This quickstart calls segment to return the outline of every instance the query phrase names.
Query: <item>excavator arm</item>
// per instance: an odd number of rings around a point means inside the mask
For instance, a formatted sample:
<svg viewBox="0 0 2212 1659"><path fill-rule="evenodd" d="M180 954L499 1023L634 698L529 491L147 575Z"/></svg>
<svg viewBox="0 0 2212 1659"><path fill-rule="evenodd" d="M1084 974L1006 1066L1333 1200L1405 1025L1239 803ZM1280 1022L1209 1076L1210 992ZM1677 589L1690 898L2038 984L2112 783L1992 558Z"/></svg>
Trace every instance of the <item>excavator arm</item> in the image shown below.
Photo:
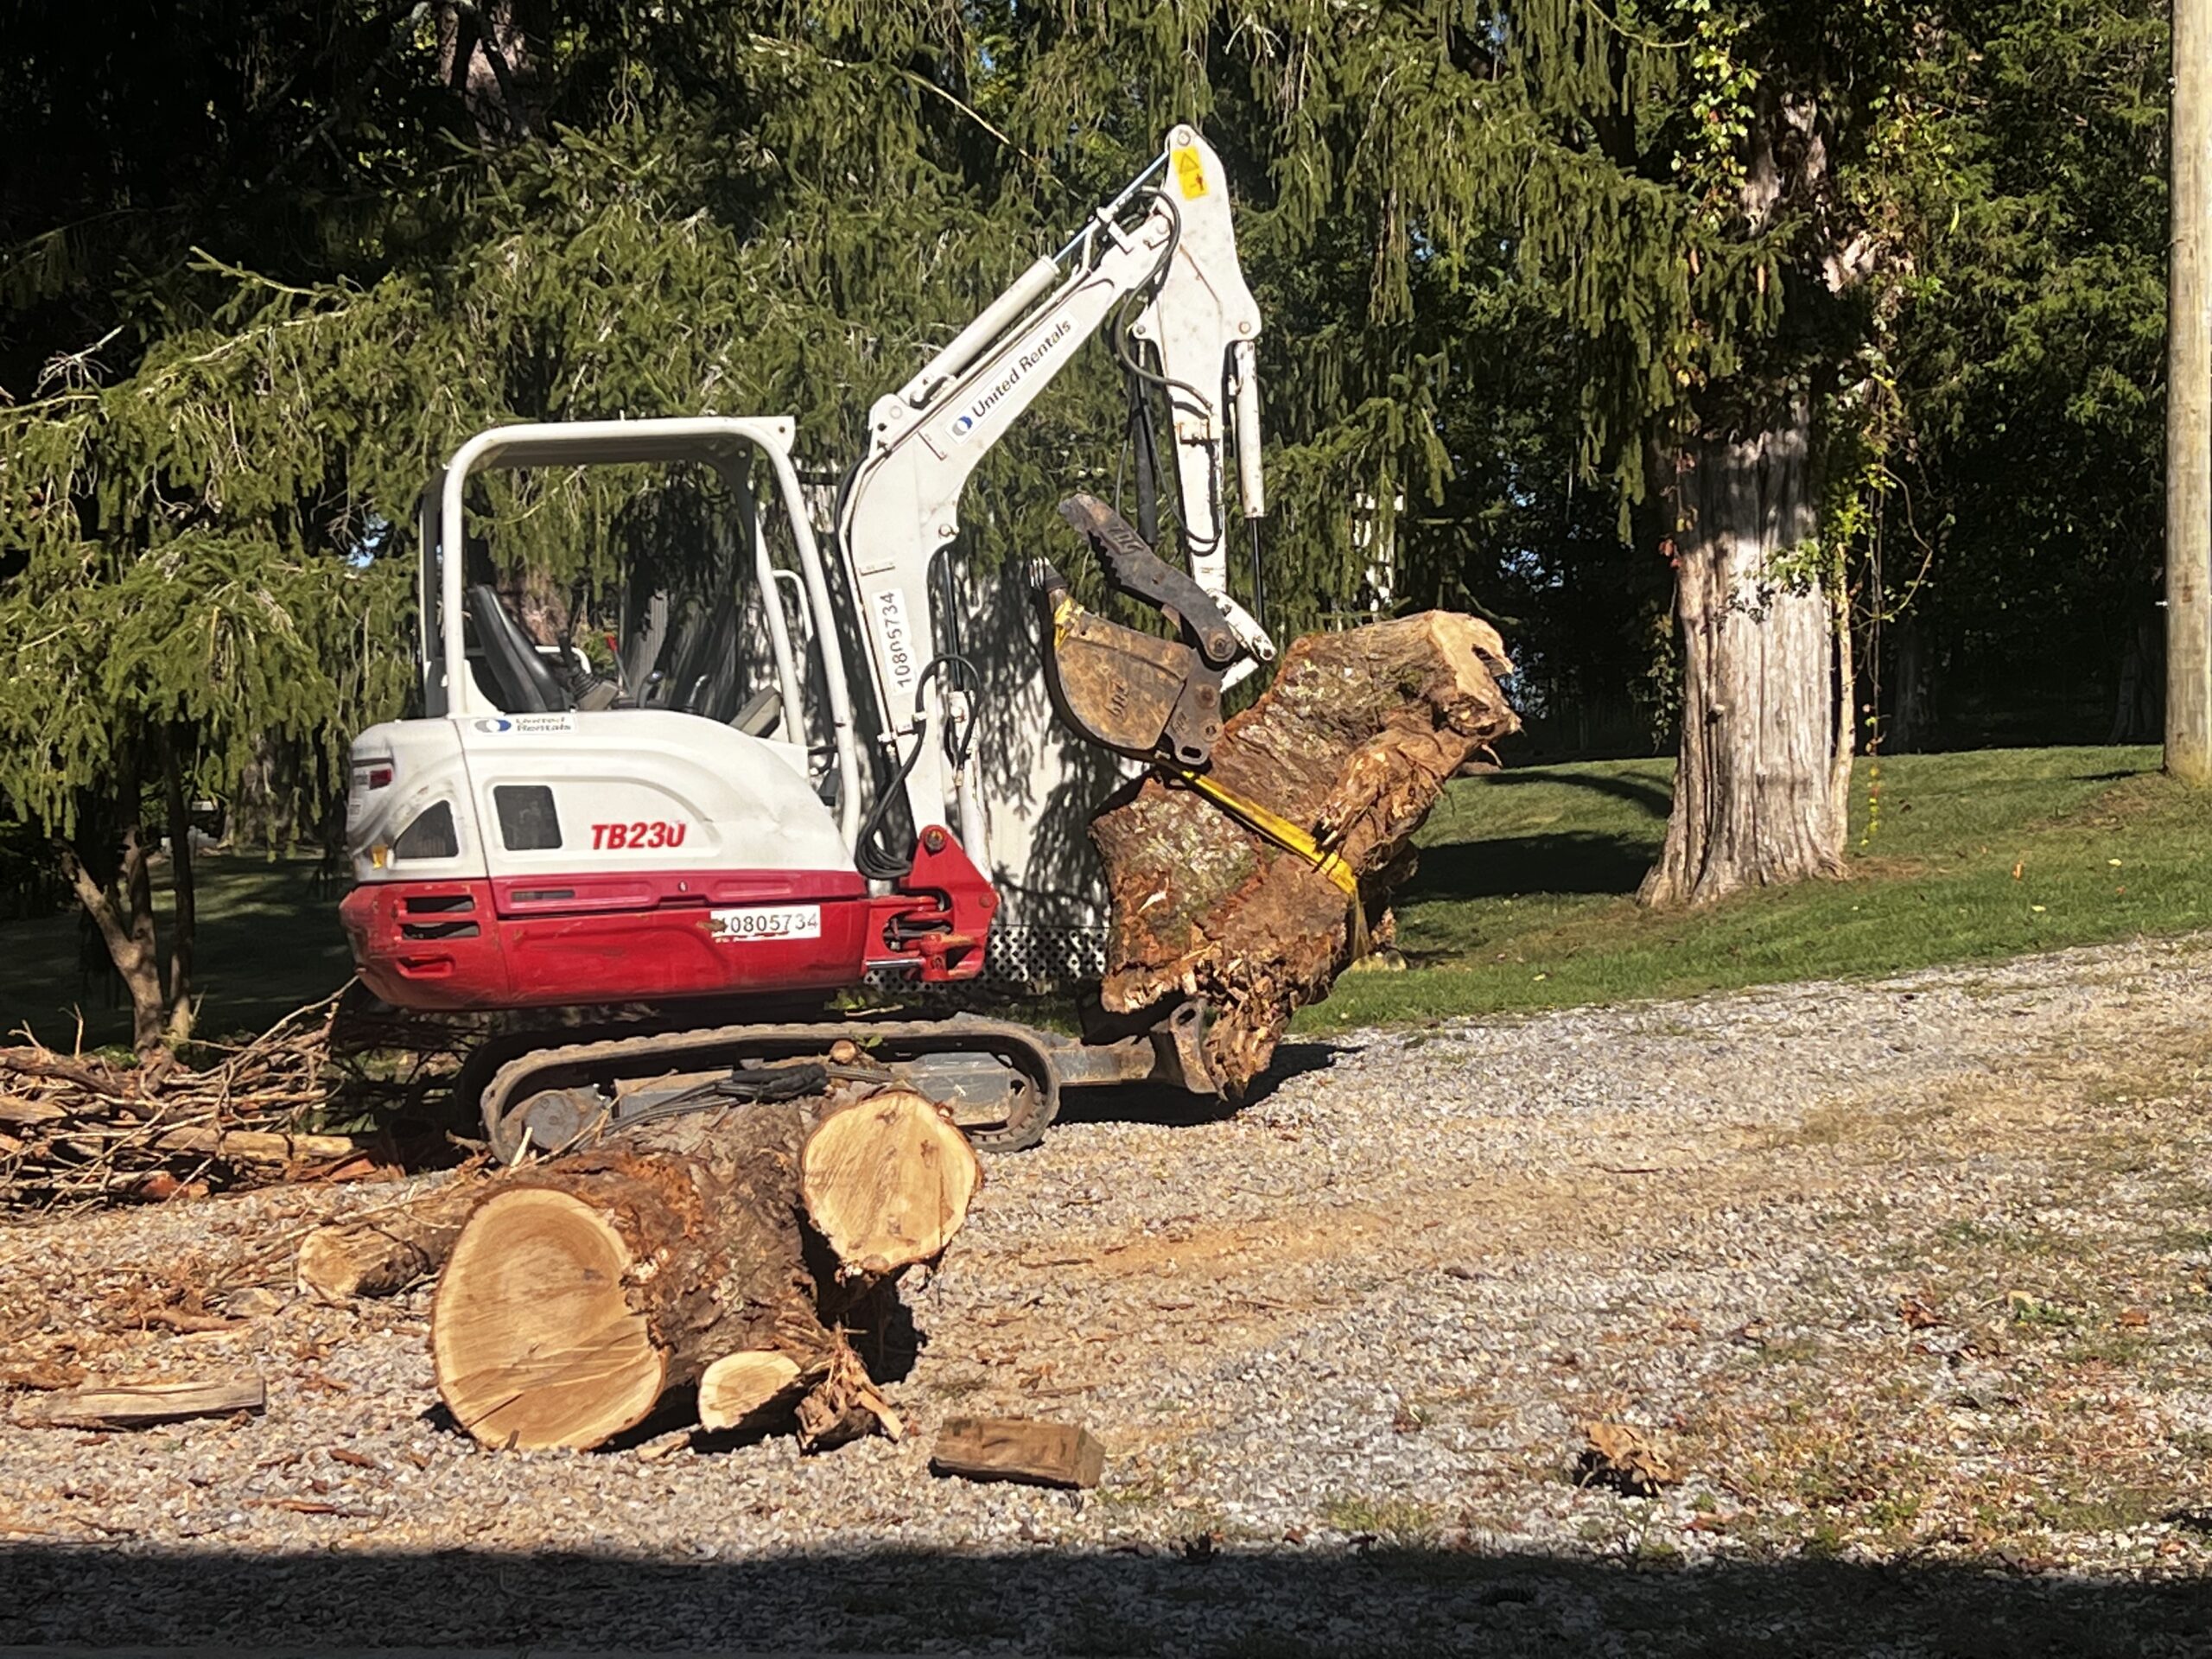
<svg viewBox="0 0 2212 1659"><path fill-rule="evenodd" d="M1056 706L1084 734L1132 754L1152 752L1203 765L1202 710L1275 652L1262 626L1229 594L1224 478L1234 466L1242 516L1256 520L1265 511L1254 350L1262 320L1237 262L1224 168L1194 129L1177 126L1159 158L1052 258L1040 258L899 390L880 399L871 411L868 449L843 490L836 535L869 662L877 721L915 829L957 823L964 842L976 835L979 788L972 757L963 765L966 683L941 645L949 620L932 614L931 562L959 531L958 501L974 469L1090 337L1135 312L1116 348L1126 365L1166 394L1188 575L1160 564L1109 509L1081 510L1077 525L1100 550L1109 582L1166 610L1204 642L1200 649L1134 633L1053 601L1066 625L1048 632L1047 649L1085 652L1084 670L1047 669ZM1166 711L1149 734L1114 711L1116 650L1143 676L1147 702Z"/></svg>

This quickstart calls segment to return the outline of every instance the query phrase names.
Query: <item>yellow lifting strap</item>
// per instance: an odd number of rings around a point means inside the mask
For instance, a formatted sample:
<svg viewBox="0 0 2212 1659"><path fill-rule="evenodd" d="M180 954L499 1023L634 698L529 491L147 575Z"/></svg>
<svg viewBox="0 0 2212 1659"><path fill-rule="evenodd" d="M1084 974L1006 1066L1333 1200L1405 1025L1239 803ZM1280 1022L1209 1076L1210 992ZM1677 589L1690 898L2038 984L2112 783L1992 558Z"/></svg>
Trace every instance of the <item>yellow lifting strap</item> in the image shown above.
<svg viewBox="0 0 2212 1659"><path fill-rule="evenodd" d="M1322 848L1312 835L1262 804L1233 791L1211 777L1178 766L1164 766L1168 772L1260 835L1303 859L1333 881L1348 898L1350 910L1348 927L1352 961L1358 962L1369 955L1370 941L1357 874L1338 853Z"/></svg>
<svg viewBox="0 0 2212 1659"><path fill-rule="evenodd" d="M1299 855L1337 884L1351 898L1357 899L1359 893L1358 875L1338 854L1323 849L1311 835L1267 807L1233 791L1211 777L1176 766L1169 770L1183 782L1270 841Z"/></svg>

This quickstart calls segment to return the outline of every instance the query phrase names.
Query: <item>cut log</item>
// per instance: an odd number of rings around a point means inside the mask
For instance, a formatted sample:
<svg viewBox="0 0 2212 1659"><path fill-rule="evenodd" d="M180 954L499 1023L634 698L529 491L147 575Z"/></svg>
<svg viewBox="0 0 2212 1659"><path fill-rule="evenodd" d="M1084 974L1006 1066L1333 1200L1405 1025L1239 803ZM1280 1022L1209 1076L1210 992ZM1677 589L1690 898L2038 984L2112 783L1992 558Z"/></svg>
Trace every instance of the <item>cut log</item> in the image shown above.
<svg viewBox="0 0 2212 1659"><path fill-rule="evenodd" d="M57 1394L42 1402L22 1421L32 1426L126 1429L151 1427L189 1419L262 1412L265 1403L264 1386L257 1376L130 1384L120 1383Z"/></svg>
<svg viewBox="0 0 2212 1659"><path fill-rule="evenodd" d="M899 1422L848 1342L841 1320L861 1313L905 1262L936 1255L963 1219L976 1176L965 1142L918 1097L898 1092L828 1115L829 1147L813 1153L809 1106L766 1103L664 1120L620 1133L594 1149L507 1174L465 1221L441 1276L432 1311L432 1355L442 1397L461 1426L486 1445L594 1446L644 1421L664 1390L697 1382L702 1422L730 1427L767 1408L790 1406L809 1450L879 1428L896 1437ZM812 1203L837 1221L842 1248L868 1252L856 1260L833 1254L808 1236L799 1190L804 1163ZM899 1160L918 1160L927 1177L897 1178ZM891 1221L866 1221L869 1204L887 1205Z"/></svg>
<svg viewBox="0 0 2212 1659"><path fill-rule="evenodd" d="M1037 1421L994 1418L959 1418L946 1422L931 1452L932 1471L980 1481L1000 1480L1059 1487L1088 1488L1096 1485L1103 1473L1104 1451L1100 1442L1080 1426Z"/></svg>
<svg viewBox="0 0 2212 1659"><path fill-rule="evenodd" d="M836 1339L817 1316L815 1283L805 1265L796 1198L797 1166L805 1126L798 1106L772 1104L670 1119L508 1179L467 1220L441 1276L433 1309L432 1355L442 1398L463 1427L486 1445L593 1446L645 1419L664 1389L696 1381L712 1361L739 1351L787 1351L805 1368L823 1364Z"/></svg>
<svg viewBox="0 0 2212 1659"><path fill-rule="evenodd" d="M1205 1057L1232 1098L1264 1069L1294 1010L1325 995L1393 887L1412 873L1410 841L1449 779L1473 754L1519 727L1496 677L1511 671L1496 631L1472 617L1434 612L1295 641L1258 702L1228 722L1207 775L1217 785L1305 830L1360 879L1360 912L1332 876L1185 785L1152 777L1097 815L1090 830L1108 875L1112 913L1102 1003L1112 1014L1131 1014L1170 999L1203 995L1211 1007Z"/></svg>
<svg viewBox="0 0 2212 1659"><path fill-rule="evenodd" d="M731 1354L712 1363L700 1377L697 1409L702 1427L715 1431L733 1429L765 1418L780 1408L794 1406L806 1385L801 1365L787 1355L772 1350Z"/></svg>
<svg viewBox="0 0 2212 1659"><path fill-rule="evenodd" d="M296 1262L297 1281L303 1287L330 1300L393 1295L435 1274L446 1261L469 1214L486 1195L487 1183L463 1174L405 1204L373 1212L363 1217L317 1229L302 1243Z"/></svg>
<svg viewBox="0 0 2212 1659"><path fill-rule="evenodd" d="M983 1177L980 1163L965 1137L929 1100L907 1090L889 1090L829 1115L806 1141L802 1159L801 1192L809 1217L838 1257L845 1274L876 1279L938 1255L965 1219L970 1201Z"/></svg>

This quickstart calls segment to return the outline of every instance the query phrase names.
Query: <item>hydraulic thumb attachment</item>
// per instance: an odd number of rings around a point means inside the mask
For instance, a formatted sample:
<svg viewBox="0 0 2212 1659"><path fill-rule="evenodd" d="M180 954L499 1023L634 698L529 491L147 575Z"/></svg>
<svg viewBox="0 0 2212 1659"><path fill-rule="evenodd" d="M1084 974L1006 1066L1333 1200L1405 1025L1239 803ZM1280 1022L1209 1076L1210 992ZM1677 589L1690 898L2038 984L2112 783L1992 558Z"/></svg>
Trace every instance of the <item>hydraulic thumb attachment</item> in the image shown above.
<svg viewBox="0 0 2212 1659"><path fill-rule="evenodd" d="M1173 640L1113 623L1077 604L1063 576L1048 561L1038 561L1034 582L1044 625L1044 658L1047 691L1061 720L1085 740L1136 759L1194 769L1207 766L1220 731L1223 674L1237 656L1236 639L1217 607L1194 580L1158 557L1138 533L1111 507L1080 493L1061 503L1061 516L1091 543L1112 589L1156 607L1182 638Z"/></svg>
<svg viewBox="0 0 2212 1659"><path fill-rule="evenodd" d="M1085 494L1063 502L1061 515L1090 542L1113 589L1155 605L1184 637L1173 641L1109 622L1077 605L1057 569L1039 562L1038 594L1046 620L1046 662L1047 687L1060 718L1087 740L1155 765L1162 773L1205 798L1254 832L1301 859L1339 887L1350 906L1348 933L1354 961L1368 955L1369 941L1358 874L1341 855L1273 810L1205 773L1221 727L1221 681L1238 650L1236 639L1217 607L1193 579L1160 560L1140 535L1109 506Z"/></svg>

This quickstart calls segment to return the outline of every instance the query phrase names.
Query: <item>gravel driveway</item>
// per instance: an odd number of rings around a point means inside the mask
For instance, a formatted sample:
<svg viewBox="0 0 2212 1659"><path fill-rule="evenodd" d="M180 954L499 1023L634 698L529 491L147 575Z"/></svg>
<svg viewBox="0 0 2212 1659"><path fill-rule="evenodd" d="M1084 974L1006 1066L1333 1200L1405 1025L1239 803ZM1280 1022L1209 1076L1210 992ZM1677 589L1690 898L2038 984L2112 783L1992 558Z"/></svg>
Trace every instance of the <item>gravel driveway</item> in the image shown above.
<svg viewBox="0 0 2212 1659"><path fill-rule="evenodd" d="M912 1433L803 1459L788 1440L709 1446L663 1424L601 1453L483 1453L442 1417L426 1357L429 1294L333 1307L292 1296L289 1249L315 1220L392 1201L391 1187L283 1191L0 1231L0 1368L13 1378L73 1364L101 1378L258 1370L270 1390L265 1416L113 1436L0 1424L0 1641L1120 1653L2212 1653L2212 1128L2202 1031L2212 1007L2212 935L1851 985L1816 985L1287 1046L1272 1093L1233 1116L1202 1116L1143 1093L1065 1120L1038 1152L1000 1160L944 1271L907 1292L921 1356L890 1393ZM927 1445L946 1416L979 1411L1084 1421L1109 1448L1106 1484L1084 1496L932 1479ZM1631 1425L1671 1478L1646 1497L1590 1479L1586 1427ZM187 1284L232 1295L232 1328L183 1334L149 1321Z"/></svg>

